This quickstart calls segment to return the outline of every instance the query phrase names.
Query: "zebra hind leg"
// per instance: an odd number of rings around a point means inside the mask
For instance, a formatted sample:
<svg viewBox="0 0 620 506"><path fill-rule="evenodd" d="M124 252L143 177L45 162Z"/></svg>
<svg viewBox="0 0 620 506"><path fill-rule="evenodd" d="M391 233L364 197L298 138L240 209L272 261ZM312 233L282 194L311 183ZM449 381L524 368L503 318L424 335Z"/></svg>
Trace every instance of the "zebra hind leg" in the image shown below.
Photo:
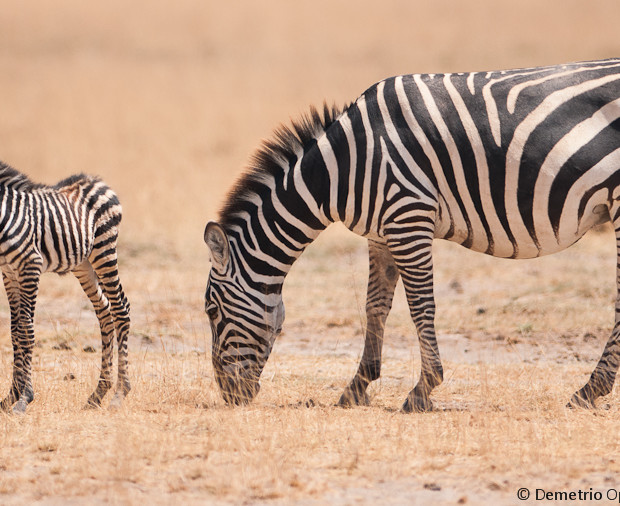
<svg viewBox="0 0 620 506"><path fill-rule="evenodd" d="M100 245L96 244L90 257L92 266L109 301L117 339L118 349L118 377L116 391L110 405L110 409L116 409L120 407L123 400L129 392L131 388L128 373L128 338L130 326L130 305L125 295L119 277L116 244L117 235L115 230L114 236L103 239Z"/></svg>
<svg viewBox="0 0 620 506"><path fill-rule="evenodd" d="M23 355L19 341L18 332L19 334L19 317L20 303L19 288L14 277L3 272L3 279L10 309L10 328L13 351L13 376L10 390L8 394L0 403L0 410L5 411L9 411L18 399L20 394L21 389L20 385L23 385L22 373L23 371Z"/></svg>
<svg viewBox="0 0 620 506"><path fill-rule="evenodd" d="M596 399L600 397L608 394L612 391L616 376L620 363L620 207L619 205L611 215L615 217L613 221L615 230L616 242L618 255L617 268L617 295L615 307L615 324L612 332L599 361L586 384L581 389L574 393L567 406L570 408L594 408Z"/></svg>
<svg viewBox="0 0 620 506"><path fill-rule="evenodd" d="M112 371L114 328L114 324L110 310L110 304L102 289L96 274L88 259L73 271L81 286L93 306L94 310L99 322L102 342L101 373L96 388L88 399L84 409L100 407L102 400L112 385Z"/></svg>
<svg viewBox="0 0 620 506"><path fill-rule="evenodd" d="M368 405L369 399L366 391L369 383L379 378L381 367L381 359L385 321L391 308L395 287L399 276L397 268L387 247L376 242L368 240L369 254L369 274L366 305L367 325L363 354L356 374L344 391L338 402L339 406Z"/></svg>

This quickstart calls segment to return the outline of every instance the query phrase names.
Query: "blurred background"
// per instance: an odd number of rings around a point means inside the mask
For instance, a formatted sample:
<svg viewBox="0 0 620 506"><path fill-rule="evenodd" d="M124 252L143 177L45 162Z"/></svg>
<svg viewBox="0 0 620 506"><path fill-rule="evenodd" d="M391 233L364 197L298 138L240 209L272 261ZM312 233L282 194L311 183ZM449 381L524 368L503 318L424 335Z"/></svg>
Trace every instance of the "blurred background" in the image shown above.
<svg viewBox="0 0 620 506"><path fill-rule="evenodd" d="M205 255L202 239L204 223L214 216L234 177L245 167L252 153L277 125L306 111L311 104L351 102L374 82L394 74L487 70L620 56L618 26L620 3L614 0L527 0L411 1L399 0L340 2L324 0L304 1L218 2L201 0L84 2L76 0L35 0L27 2L3 2L0 11L0 158L38 181L52 183L73 172L98 173L118 191L125 210L121 243L136 248L163 247L180 255Z"/></svg>

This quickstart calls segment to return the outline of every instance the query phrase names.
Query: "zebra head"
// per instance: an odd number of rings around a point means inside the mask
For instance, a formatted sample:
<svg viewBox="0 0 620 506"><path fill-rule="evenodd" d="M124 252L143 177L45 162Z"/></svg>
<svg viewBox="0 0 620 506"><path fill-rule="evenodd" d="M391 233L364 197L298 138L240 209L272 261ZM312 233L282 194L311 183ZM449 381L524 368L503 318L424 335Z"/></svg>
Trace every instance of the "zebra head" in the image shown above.
<svg viewBox="0 0 620 506"><path fill-rule="evenodd" d="M284 308L279 288L275 293L266 293L249 282L243 263L238 260L238 256L231 253L233 246L225 230L216 222L209 222L205 228L204 239L210 251L212 266L205 294L205 311L209 317L212 334L212 358L216 380L219 386L225 401L229 404L246 404L256 396L260 388L259 377L271 351L275 339L280 332L284 318Z"/></svg>

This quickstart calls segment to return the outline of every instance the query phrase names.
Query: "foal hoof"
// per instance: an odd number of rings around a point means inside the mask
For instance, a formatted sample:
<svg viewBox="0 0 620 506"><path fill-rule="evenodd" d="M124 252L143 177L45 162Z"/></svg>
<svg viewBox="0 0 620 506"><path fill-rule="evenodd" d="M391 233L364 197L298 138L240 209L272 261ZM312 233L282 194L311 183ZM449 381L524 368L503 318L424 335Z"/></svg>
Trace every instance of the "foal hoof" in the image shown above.
<svg viewBox="0 0 620 506"><path fill-rule="evenodd" d="M92 410L97 409L101 407L101 398L93 394L89 398L85 404L82 409L85 410Z"/></svg>
<svg viewBox="0 0 620 506"><path fill-rule="evenodd" d="M370 398L366 392L360 392L353 389L347 387L341 396L337 404L338 406L342 407L365 406L370 406Z"/></svg>
<svg viewBox="0 0 620 506"><path fill-rule="evenodd" d="M432 402L429 397L412 396L408 396L402 407L402 411L406 413L410 413L414 412L418 413L429 412L433 410L433 406Z"/></svg>
<svg viewBox="0 0 620 506"><path fill-rule="evenodd" d="M109 405L108 409L111 411L117 411L121 409L123 405L123 402L130 390L130 386L128 381L122 383L117 389Z"/></svg>
<svg viewBox="0 0 620 506"><path fill-rule="evenodd" d="M124 396L122 396L117 393L118 394L115 394L110 403L108 407L109 411L119 411L122 407Z"/></svg>
<svg viewBox="0 0 620 506"><path fill-rule="evenodd" d="M28 402L23 399L19 399L13 407L12 412L16 415L24 415L26 411L27 406Z"/></svg>

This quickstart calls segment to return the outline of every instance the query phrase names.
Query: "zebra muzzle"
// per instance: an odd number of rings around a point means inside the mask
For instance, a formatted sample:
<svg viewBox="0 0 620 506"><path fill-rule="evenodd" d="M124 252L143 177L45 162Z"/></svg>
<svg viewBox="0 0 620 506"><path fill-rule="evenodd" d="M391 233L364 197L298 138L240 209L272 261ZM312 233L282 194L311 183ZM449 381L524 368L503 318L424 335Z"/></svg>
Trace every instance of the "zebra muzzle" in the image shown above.
<svg viewBox="0 0 620 506"><path fill-rule="evenodd" d="M226 403L230 405L244 405L250 403L258 393L260 391L259 374L252 370L241 371L237 370L232 374L226 371L219 365L215 367L215 376L222 395Z"/></svg>
<svg viewBox="0 0 620 506"><path fill-rule="evenodd" d="M258 380L253 379L229 377L225 377L218 381L225 402L230 405L245 405L250 403L258 393L260 389L260 384Z"/></svg>

